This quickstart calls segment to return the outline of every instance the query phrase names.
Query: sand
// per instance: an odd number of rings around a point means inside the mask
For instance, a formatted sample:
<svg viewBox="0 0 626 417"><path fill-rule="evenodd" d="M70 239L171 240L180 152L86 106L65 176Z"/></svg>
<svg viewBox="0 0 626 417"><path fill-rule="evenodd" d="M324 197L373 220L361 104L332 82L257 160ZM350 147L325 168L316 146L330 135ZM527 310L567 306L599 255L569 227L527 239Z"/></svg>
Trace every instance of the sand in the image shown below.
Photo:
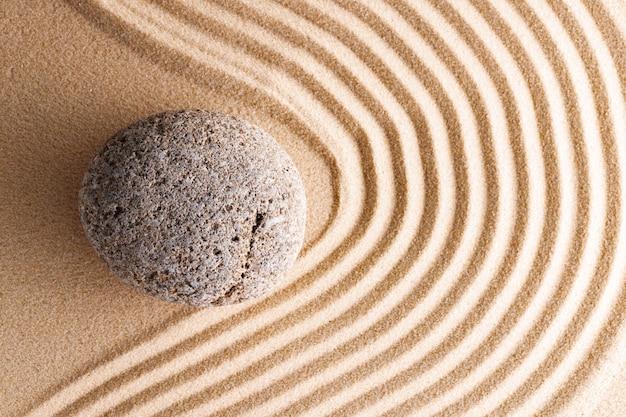
<svg viewBox="0 0 626 417"><path fill-rule="evenodd" d="M13 416L334 415L507 415L620 416L625 414L626 349L626 200L626 140L623 127L626 121L626 6L616 1L453 1L288 2L39 0L21 4L5 2L0 7L0 99L0 414ZM96 256L83 233L76 207L81 178L93 155L112 134L136 120L163 110L198 107L237 115L265 129L286 149L302 176L308 198L305 246L295 266L277 289L259 300L202 310L164 303L127 289Z"/></svg>

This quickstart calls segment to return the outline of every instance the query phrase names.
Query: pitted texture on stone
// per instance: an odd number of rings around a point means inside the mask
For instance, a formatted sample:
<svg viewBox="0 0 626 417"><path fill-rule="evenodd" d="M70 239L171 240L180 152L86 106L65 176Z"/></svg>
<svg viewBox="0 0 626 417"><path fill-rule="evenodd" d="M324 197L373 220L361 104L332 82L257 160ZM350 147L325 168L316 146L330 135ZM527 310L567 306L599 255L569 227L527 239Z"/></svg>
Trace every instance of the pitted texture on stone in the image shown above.
<svg viewBox="0 0 626 417"><path fill-rule="evenodd" d="M161 113L140 121L114 135L94 159L85 175L79 195L80 214L88 239L113 272L125 282L157 298L197 306L231 304L262 295L274 286L295 261L303 241L306 205L303 185L296 168L287 154L267 132L240 119L214 112L196 110Z"/></svg>

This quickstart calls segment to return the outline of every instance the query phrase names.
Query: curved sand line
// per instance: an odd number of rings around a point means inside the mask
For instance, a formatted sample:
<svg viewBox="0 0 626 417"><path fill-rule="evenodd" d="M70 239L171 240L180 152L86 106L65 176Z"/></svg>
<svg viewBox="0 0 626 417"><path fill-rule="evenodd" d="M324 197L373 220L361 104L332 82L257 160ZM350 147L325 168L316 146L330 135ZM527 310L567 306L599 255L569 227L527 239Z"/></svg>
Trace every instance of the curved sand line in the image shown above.
<svg viewBox="0 0 626 417"><path fill-rule="evenodd" d="M76 392L59 400L56 415L104 415L255 414L261 410L277 414L345 415L366 414L405 415L420 411L431 415L538 413L552 416L566 407L580 388L602 377L594 374L614 341L625 314L623 263L615 255L624 245L621 172L624 150L617 137L614 102L599 59L575 15L559 1L501 4L431 1L432 15L420 10L420 5L391 0L384 7L339 1L342 13L334 13L331 3L283 2L279 7L215 1L212 11L234 17L246 30L245 35L206 13L197 5L161 0L142 10L125 5L89 3L88 18L117 22L117 35L147 56L157 51L198 64L194 44L161 36L168 30L159 19L206 34L221 42L219 47L245 58L232 65L242 88L255 88L263 102L288 110L291 124L309 128L301 102L255 76L255 61L303 87L301 95L310 94L342 128L358 153L364 199L358 203L358 218L348 230L341 230L345 188L353 186L352 172L337 164L336 214L303 256L312 259L310 268L277 293L235 313L229 320L197 328L173 345L154 337L157 353L144 353L119 369L108 369L116 357L104 359L91 371L98 382L89 391L67 384L58 393ZM613 71L620 78L621 106L626 93L624 39L601 4L589 2L576 6L593 17L611 55ZM505 118L511 162L495 150L503 140L493 136L497 126L489 122L497 96ZM449 145L452 180L441 176L444 157L428 117L443 120ZM437 106L427 110L397 73L399 64L408 68ZM545 196L534 197L532 162L540 145ZM436 53L434 58L402 39L410 29ZM332 38L355 54L354 66L347 65L351 58L323 47ZM538 60L518 34L524 32L537 39L544 57ZM445 73L431 70L435 57L456 80L459 88L441 83ZM534 250L535 255L521 286L510 280L526 267L519 262ZM412 28L391 27L380 14L394 11ZM321 145L331 160L345 161L340 152L336 142ZM519 99L526 93L509 81L521 72L532 101ZM322 243L334 234L342 237L337 247L325 254ZM561 32L543 23L550 9L565 31ZM543 219L530 216L532 201L544 201ZM472 134L478 141L482 160L468 156ZM515 188L501 188L506 170L515 172ZM250 332L233 338L229 330L233 324L250 326ZM561 95L568 108L555 111L551 93ZM566 116L568 138L559 134L558 113ZM486 20L482 28L468 18L470 7ZM539 231L535 249L524 246L535 227ZM558 94L547 89L546 74L558 81ZM280 17L282 13L302 17L302 27ZM437 33L436 19L442 19L453 32ZM506 50L497 52L487 30L494 34ZM563 176L564 164L572 165L576 178ZM204 355L191 361L184 356L196 349ZM467 62L476 59L487 81ZM418 153L419 165L410 162L408 150ZM320 130L310 132L310 142L320 141ZM505 52L515 61L515 71L503 59ZM167 68L193 74L193 66ZM539 144L532 144L528 131L537 131ZM303 31L304 24L315 25L320 31ZM536 68L543 58L551 68ZM432 241L442 242L432 254ZM347 24L355 17L363 26ZM410 218L421 205L421 215ZM591 118L587 97L592 96ZM562 204L574 200L574 209ZM411 126L412 134L398 126ZM271 311L281 315L267 319ZM496 96L487 89L494 84Z"/></svg>

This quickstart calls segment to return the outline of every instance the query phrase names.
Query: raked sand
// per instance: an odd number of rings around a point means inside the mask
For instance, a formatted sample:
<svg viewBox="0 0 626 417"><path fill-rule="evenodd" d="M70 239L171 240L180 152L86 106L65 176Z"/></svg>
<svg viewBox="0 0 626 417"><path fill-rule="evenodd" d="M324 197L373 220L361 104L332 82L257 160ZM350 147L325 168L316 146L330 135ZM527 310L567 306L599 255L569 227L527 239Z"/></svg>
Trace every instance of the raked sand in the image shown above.
<svg viewBox="0 0 626 417"><path fill-rule="evenodd" d="M626 412L626 38L626 4L616 0L528 1L437 0L315 1L36 0L0 4L0 394L0 416L462 416L623 416ZM263 298L233 306L197 309L154 300L121 283L91 249L80 224L76 199L85 168L104 142L118 130L147 115L181 107L217 110L244 118L270 132L288 152L303 177L307 198L307 229L301 257L279 288Z"/></svg>

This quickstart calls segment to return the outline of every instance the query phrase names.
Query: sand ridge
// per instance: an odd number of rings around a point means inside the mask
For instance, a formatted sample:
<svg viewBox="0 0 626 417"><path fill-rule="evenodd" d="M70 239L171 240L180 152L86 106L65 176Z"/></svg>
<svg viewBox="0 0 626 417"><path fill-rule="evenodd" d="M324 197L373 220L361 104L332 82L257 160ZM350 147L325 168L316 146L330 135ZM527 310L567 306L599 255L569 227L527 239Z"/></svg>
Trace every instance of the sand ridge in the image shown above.
<svg viewBox="0 0 626 417"><path fill-rule="evenodd" d="M98 341L106 353L82 356L82 368L63 373L64 379L42 381L43 394L14 406L26 415L391 415L601 415L605 390L625 365L618 355L624 342L625 280L623 203L626 151L620 128L626 120L625 37L607 3L588 1L489 2L485 1L272 1L89 1L58 3L63 13L151 65L155 73L174 74L187 91L211 92L216 100L268 128L287 148L303 176L310 206L306 247L283 287L261 300L235 308L210 311L167 310L169 319L146 318L150 326L132 324L140 336L118 335L116 345ZM107 275L93 263L86 263L96 277ZM79 143L89 148L100 138L94 137ZM12 260L17 276L27 272ZM100 306L102 315L119 315ZM111 295L124 288L106 287Z"/></svg>

